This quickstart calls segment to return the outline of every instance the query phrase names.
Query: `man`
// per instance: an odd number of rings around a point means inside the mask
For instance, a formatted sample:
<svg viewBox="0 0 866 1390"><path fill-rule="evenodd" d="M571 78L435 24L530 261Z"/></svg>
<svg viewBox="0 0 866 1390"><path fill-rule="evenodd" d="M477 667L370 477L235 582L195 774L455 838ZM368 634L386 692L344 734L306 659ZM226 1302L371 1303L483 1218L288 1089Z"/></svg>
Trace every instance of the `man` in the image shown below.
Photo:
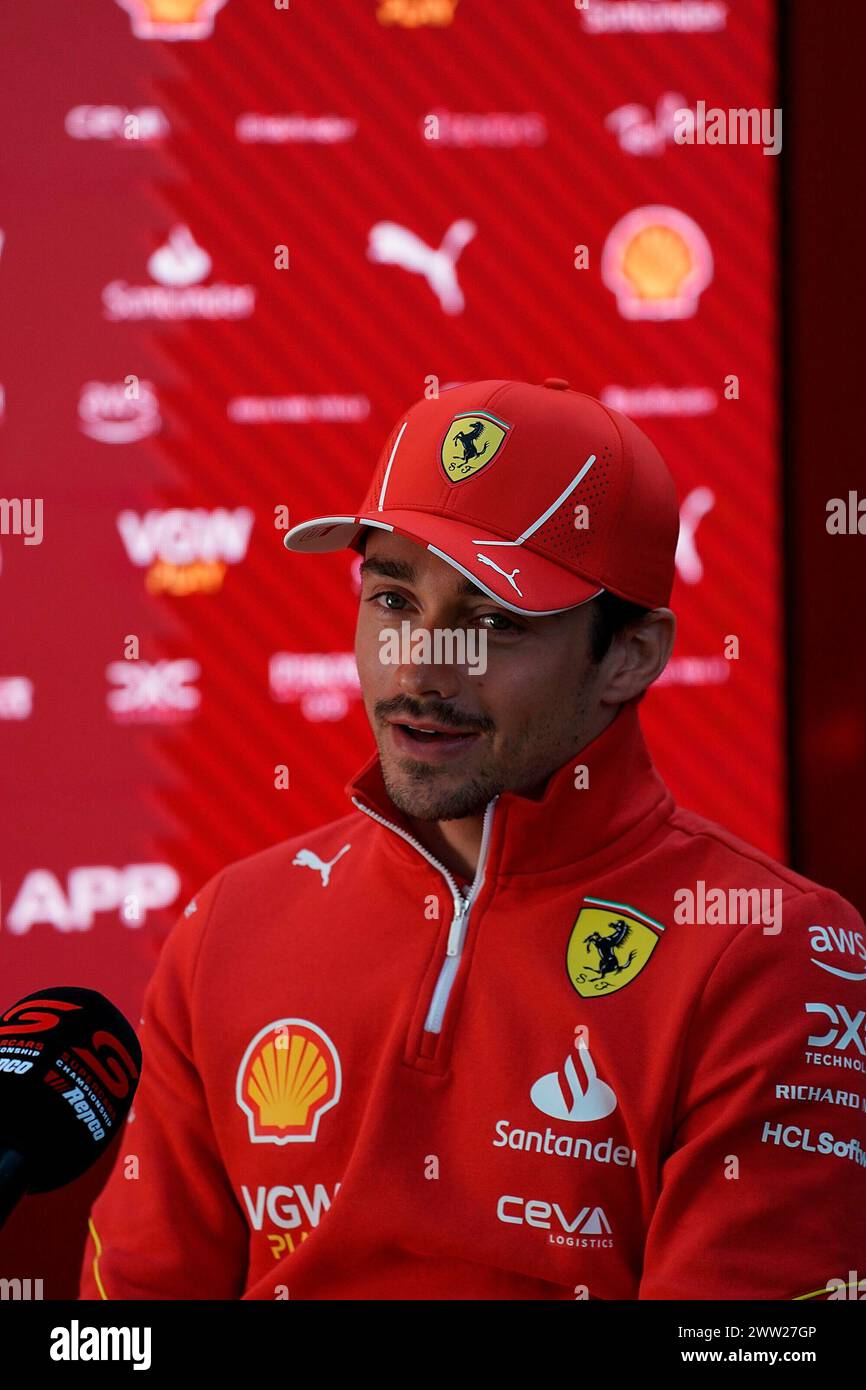
<svg viewBox="0 0 866 1390"><path fill-rule="evenodd" d="M364 554L355 657L377 749L346 788L354 808L343 818L225 868L191 901L167 942L144 1000L144 1077L115 1168L92 1213L81 1279L82 1298L409 1299L790 1299L826 1293L866 1261L863 1209L866 1150L866 933L852 906L697 815L680 809L655 771L641 734L637 705L670 656L676 624L668 603L678 527L675 487L655 446L626 418L553 378L542 385L493 380L465 384L414 405L391 431L360 512L302 523L284 538L294 552L356 548ZM462 661L422 639L465 636Z"/></svg>

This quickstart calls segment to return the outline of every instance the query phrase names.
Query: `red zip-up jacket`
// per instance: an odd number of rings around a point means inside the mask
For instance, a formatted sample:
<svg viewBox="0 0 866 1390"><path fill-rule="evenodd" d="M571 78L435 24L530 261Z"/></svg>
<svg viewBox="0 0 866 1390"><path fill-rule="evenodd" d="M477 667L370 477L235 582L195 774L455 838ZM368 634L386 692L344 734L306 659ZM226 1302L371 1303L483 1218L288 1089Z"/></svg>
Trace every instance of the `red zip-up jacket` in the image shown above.
<svg viewBox="0 0 866 1390"><path fill-rule="evenodd" d="M506 790L488 804L476 877L465 889L419 842L386 794L376 754L346 788L355 806L349 815L226 867L195 896L171 932L144 997L143 1078L109 1180L92 1208L81 1278L82 1299L795 1299L866 1276L866 930L851 905L697 815L677 808L645 749L636 705L627 705L596 740L551 776L540 799Z"/></svg>

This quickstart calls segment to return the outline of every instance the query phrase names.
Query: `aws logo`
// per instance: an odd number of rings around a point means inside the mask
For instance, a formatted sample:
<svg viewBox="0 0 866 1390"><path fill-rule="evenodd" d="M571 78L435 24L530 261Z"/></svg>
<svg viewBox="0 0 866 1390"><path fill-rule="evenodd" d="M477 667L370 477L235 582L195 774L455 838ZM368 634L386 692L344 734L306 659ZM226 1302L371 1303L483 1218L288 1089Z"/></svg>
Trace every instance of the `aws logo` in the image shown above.
<svg viewBox="0 0 866 1390"><path fill-rule="evenodd" d="M283 1145L293 1142L316 1142L321 1117L338 1103L341 1092L341 1067L336 1047L323 1031L307 1020L288 1018L270 1023L260 1030L247 1047L237 1073L236 1098L238 1105L247 1117L250 1142Z"/></svg>
<svg viewBox="0 0 866 1390"><path fill-rule="evenodd" d="M831 926L813 925L809 927L811 949L814 953L812 963L818 967L841 978L856 981L866 981L866 953L862 933ZM817 955L837 954L843 958L839 965L832 964L825 960L815 958ZM843 965L861 967L857 969L844 969Z"/></svg>

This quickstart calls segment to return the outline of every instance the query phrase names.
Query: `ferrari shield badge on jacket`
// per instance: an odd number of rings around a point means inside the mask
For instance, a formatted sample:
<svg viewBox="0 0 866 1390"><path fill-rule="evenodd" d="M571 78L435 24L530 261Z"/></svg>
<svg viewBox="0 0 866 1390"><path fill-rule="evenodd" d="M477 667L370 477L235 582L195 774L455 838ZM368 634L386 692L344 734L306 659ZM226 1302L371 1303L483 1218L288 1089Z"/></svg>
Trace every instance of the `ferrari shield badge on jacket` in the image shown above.
<svg viewBox="0 0 866 1390"><path fill-rule="evenodd" d="M464 885L422 845L386 793L376 755L346 788L353 807L344 818L230 865L205 885L171 931L144 999L142 1082L108 1182L92 1208L81 1276L82 1299L794 1299L820 1291L863 1261L866 1165L866 930L852 906L692 812L679 809L652 765L633 704L579 755L587 780L563 764L537 798L505 790L488 804L475 880Z"/></svg>

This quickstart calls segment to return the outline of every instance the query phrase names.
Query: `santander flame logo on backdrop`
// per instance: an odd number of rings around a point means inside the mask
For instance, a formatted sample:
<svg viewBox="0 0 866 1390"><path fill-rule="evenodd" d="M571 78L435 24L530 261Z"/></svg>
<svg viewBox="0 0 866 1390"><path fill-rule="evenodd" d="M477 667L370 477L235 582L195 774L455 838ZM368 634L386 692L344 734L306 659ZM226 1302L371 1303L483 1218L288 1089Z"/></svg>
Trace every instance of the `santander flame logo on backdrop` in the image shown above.
<svg viewBox="0 0 866 1390"><path fill-rule="evenodd" d="M235 320L249 317L255 309L256 290L253 286L222 283L202 284L212 268L212 260L207 251L196 242L188 226L179 223L171 231L166 241L148 258L147 269L156 284L134 286L122 280L111 281L103 290L104 316L111 321L204 319L209 320Z"/></svg>
<svg viewBox="0 0 866 1390"><path fill-rule="evenodd" d="M153 279L164 285L185 286L197 283L206 278L212 268L212 260L209 254L197 244L189 228L185 225L178 225L171 232L165 244L159 247L148 260L147 268Z"/></svg>

